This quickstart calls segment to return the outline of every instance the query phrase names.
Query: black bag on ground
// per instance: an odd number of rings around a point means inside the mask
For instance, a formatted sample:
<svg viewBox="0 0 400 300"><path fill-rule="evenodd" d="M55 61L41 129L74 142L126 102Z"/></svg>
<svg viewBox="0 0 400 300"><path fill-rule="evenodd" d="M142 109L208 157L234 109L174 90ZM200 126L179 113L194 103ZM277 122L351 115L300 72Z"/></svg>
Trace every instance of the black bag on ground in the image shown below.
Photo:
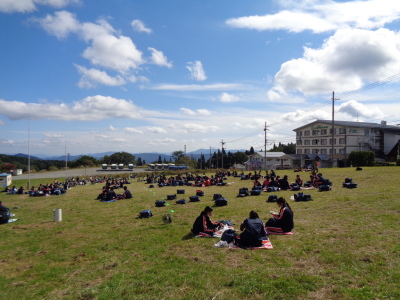
<svg viewBox="0 0 400 300"><path fill-rule="evenodd" d="M192 202L199 202L200 200L199 196L195 195L197 196L190 196L189 198L191 203Z"/></svg>
<svg viewBox="0 0 400 300"><path fill-rule="evenodd" d="M276 186L272 187L268 187L267 189L267 192L274 192L279 191L279 187L274 187Z"/></svg>
<svg viewBox="0 0 400 300"><path fill-rule="evenodd" d="M343 183L343 187L352 189L353 188L357 188L357 183L352 183L354 182L346 183L347 182Z"/></svg>
<svg viewBox="0 0 400 300"><path fill-rule="evenodd" d="M196 192L196 196L204 196L204 192L201 190L197 190Z"/></svg>
<svg viewBox="0 0 400 300"><path fill-rule="evenodd" d="M157 207L161 207L165 206L166 202L167 201L163 201L159 200L161 201L155 201L155 206Z"/></svg>
<svg viewBox="0 0 400 300"><path fill-rule="evenodd" d="M179 189L178 191L177 189L177 194L185 194L185 190L181 189Z"/></svg>
<svg viewBox="0 0 400 300"><path fill-rule="evenodd" d="M319 187L319 191L327 191L331 190L331 186L329 185L320 185Z"/></svg>
<svg viewBox="0 0 400 300"><path fill-rule="evenodd" d="M352 183L352 178L345 178L345 183Z"/></svg>
<svg viewBox="0 0 400 300"><path fill-rule="evenodd" d="M139 215L140 218L149 218L153 216L152 212L150 211L152 210L144 210L140 212Z"/></svg>
<svg viewBox="0 0 400 300"><path fill-rule="evenodd" d="M261 194L261 190L252 190L251 192L251 196L257 196Z"/></svg>
<svg viewBox="0 0 400 300"><path fill-rule="evenodd" d="M231 229L228 229L224 231L221 237L221 240L227 242L228 244L232 242L233 242L234 238L236 237L236 233L235 230Z"/></svg>
<svg viewBox="0 0 400 300"><path fill-rule="evenodd" d="M239 194L242 195L248 196L249 194L248 188L240 188L239 190Z"/></svg>
<svg viewBox="0 0 400 300"><path fill-rule="evenodd" d="M224 197L220 194L214 194L213 196L213 200L220 199L218 198L222 198Z"/></svg>
<svg viewBox="0 0 400 300"><path fill-rule="evenodd" d="M172 194L174 195L167 195L167 200L172 200L177 199L177 198L176 194Z"/></svg>
<svg viewBox="0 0 400 300"><path fill-rule="evenodd" d="M222 197L215 200L215 206L226 206L228 203L227 199L226 199Z"/></svg>
<svg viewBox="0 0 400 300"><path fill-rule="evenodd" d="M301 192L294 194L294 200L297 202L304 201L308 201L312 200L311 197L312 196L308 194L304 194Z"/></svg>
<svg viewBox="0 0 400 300"><path fill-rule="evenodd" d="M273 194L269 195L269 196L267 200L267 202L276 202L278 198L277 195Z"/></svg>
<svg viewBox="0 0 400 300"><path fill-rule="evenodd" d="M186 204L186 199L179 199L181 200L177 200L176 203L177 204Z"/></svg>

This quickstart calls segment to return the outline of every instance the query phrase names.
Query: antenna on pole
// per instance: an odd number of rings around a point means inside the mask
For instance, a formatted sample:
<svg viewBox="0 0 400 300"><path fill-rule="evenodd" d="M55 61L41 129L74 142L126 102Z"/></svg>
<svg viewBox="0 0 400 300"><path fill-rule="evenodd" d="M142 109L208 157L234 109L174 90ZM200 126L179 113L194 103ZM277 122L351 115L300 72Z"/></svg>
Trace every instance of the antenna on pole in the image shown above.
<svg viewBox="0 0 400 300"><path fill-rule="evenodd" d="M222 145L222 150L221 154L222 158L221 168L223 169L224 167L223 162L223 158L224 144L226 143L223 142L223 138L221 143Z"/></svg>
<svg viewBox="0 0 400 300"><path fill-rule="evenodd" d="M334 166L334 138L335 134L334 125L334 101L337 100L341 100L338 98L335 99L335 94L333 90L332 95L332 140L331 157L331 163L332 169Z"/></svg>
<svg viewBox="0 0 400 300"><path fill-rule="evenodd" d="M265 122L264 133L265 131L265 136L264 151L264 165L266 171L267 169L267 165L266 154L267 138L267 122Z"/></svg>

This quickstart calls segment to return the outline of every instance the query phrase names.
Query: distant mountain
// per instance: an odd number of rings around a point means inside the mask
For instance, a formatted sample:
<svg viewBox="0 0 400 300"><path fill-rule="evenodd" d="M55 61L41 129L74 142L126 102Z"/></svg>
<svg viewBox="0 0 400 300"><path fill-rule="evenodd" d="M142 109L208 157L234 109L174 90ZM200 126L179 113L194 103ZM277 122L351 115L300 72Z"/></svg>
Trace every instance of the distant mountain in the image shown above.
<svg viewBox="0 0 400 300"><path fill-rule="evenodd" d="M168 161L172 160L172 153L131 153L136 159L140 157L143 162L143 159L146 163L150 163L158 160L160 155L162 161ZM80 158L81 156L86 155L91 156L99 160L100 159L107 155L110 156L118 151L107 151L109 152L96 153L77 155L68 155L68 161L74 161ZM185 153L185 154L193 159L199 159L203 154L207 161L210 157L210 149L199 149L194 151ZM42 155L37 154L34 156L30 156L31 159L46 160L58 160L65 161L66 158L65 155L60 156L56 156ZM28 157L28 154L17 153L19 154L7 154L20 157ZM225 151L233 153L238 152L244 152L247 150L227 150ZM211 148L211 155L218 151L218 149Z"/></svg>
<svg viewBox="0 0 400 300"><path fill-rule="evenodd" d="M29 155L24 154L20 153L16 154L12 154L11 156L13 156L27 158L29 157ZM32 159L41 160L43 159L38 157L32 156L30 156L30 160L31 159L34 160Z"/></svg>

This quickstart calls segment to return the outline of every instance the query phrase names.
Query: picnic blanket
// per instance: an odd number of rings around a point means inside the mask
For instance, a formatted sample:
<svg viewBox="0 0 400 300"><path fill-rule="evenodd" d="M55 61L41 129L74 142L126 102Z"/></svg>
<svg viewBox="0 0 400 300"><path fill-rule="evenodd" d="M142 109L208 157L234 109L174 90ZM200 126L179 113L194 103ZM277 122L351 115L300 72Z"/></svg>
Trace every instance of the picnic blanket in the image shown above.
<svg viewBox="0 0 400 300"><path fill-rule="evenodd" d="M273 249L273 247L270 241L271 240L264 240L262 246L258 247L253 247L245 248L250 250L267 249ZM230 245L229 243L229 248L234 249L245 249L231 243Z"/></svg>
<svg viewBox="0 0 400 300"><path fill-rule="evenodd" d="M267 234L270 235L293 235L293 233L291 232L281 232L267 231Z"/></svg>
<svg viewBox="0 0 400 300"><path fill-rule="evenodd" d="M224 231L228 229L234 229L233 227L225 224L223 228L213 234L212 236L208 234L202 233L199 234L194 237L206 237L221 238Z"/></svg>
<svg viewBox="0 0 400 300"><path fill-rule="evenodd" d="M110 203L111 202L115 202L118 200L113 199L115 200L102 200L99 202L105 202Z"/></svg>

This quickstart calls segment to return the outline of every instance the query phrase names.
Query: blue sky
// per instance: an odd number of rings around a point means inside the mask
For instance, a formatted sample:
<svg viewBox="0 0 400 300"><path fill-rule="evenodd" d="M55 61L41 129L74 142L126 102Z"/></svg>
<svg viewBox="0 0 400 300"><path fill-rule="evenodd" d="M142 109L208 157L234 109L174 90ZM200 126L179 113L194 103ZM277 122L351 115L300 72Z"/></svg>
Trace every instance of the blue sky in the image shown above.
<svg viewBox="0 0 400 300"><path fill-rule="evenodd" d="M226 149L264 149L264 123L268 124L267 139L268 149L274 142L295 142L293 129L317 119L331 119L331 100L333 90L338 99L335 103L335 119L340 120L379 122L384 119L391 125L400 124L400 91L400 2L388 0L350 1L296 0L255 1L133 0L0 0L0 153L28 153L28 141L30 154L64 155L65 149L72 155L114 151L167 153L178 150L194 151L200 148L220 148L223 139Z"/></svg>

